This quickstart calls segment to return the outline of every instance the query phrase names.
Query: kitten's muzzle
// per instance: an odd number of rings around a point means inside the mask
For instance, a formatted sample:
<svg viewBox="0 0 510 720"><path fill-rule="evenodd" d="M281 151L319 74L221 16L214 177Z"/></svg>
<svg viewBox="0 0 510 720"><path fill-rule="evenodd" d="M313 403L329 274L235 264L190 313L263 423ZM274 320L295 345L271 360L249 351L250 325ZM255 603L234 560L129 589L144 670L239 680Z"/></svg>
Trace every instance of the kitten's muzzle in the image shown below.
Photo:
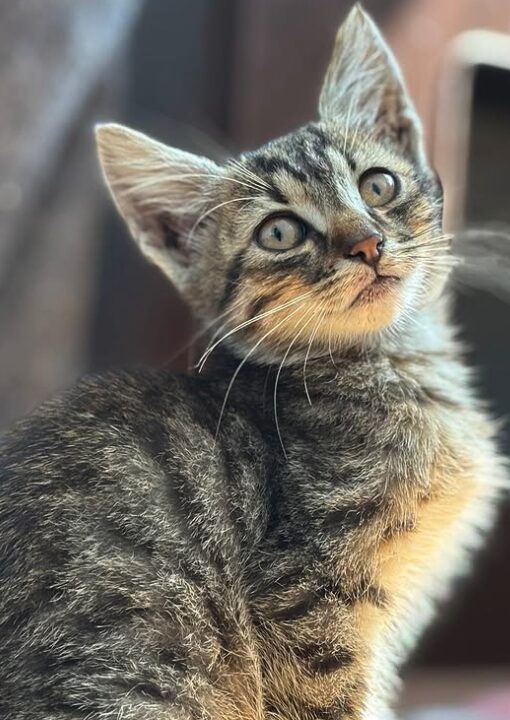
<svg viewBox="0 0 510 720"><path fill-rule="evenodd" d="M364 263L375 269L377 266L382 255L384 244L384 240L382 236L376 232L361 239L355 238L345 241L343 248L343 254L344 258L354 260L360 260Z"/></svg>

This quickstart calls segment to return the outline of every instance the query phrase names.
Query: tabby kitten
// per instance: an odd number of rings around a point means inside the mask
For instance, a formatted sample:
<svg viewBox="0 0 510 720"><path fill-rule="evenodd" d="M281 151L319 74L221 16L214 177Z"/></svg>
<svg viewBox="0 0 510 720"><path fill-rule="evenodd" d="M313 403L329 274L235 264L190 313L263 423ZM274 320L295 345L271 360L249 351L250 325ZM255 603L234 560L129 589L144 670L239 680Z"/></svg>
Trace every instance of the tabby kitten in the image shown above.
<svg viewBox="0 0 510 720"><path fill-rule="evenodd" d="M421 129L394 58L370 18L357 6L341 28L319 101L320 120L222 166L163 145L115 124L97 128L101 164L117 205L142 250L174 281L210 332L210 343L195 374L187 378L162 369L87 378L13 429L3 442L1 472L0 717L11 720L362 720L390 719L398 668L485 530L490 526L504 473L493 442L494 426L470 391L470 377L450 323L446 285L452 263L448 238L441 230L441 187L425 156Z"/></svg>

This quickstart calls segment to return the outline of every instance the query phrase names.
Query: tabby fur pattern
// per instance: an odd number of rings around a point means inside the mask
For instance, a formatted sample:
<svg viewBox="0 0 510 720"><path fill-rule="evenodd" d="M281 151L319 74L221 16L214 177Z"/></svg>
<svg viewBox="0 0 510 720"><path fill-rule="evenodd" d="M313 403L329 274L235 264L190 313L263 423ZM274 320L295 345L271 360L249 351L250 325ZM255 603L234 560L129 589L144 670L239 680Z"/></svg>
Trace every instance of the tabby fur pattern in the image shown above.
<svg viewBox="0 0 510 720"><path fill-rule="evenodd" d="M496 427L471 389L471 375L450 321L448 280L454 261L441 225L442 189L425 156L421 128L394 58L371 19L357 5L341 27L320 98L320 120L222 165L163 145L118 125L102 125L97 132L102 167L115 201L143 252L161 267L189 301L210 340L195 373L188 376L161 369L89 377L15 426L2 442L0 468L0 718L8 720L381 720L391 718L399 667L491 525L505 474L495 443ZM307 238L288 251L269 251L253 239L266 219L286 216L307 225ZM397 179L397 195L383 207L368 207L360 195L359 180L369 168L388 169ZM377 233L384 239L377 267L345 252L346 243ZM379 274L393 277L390 287L373 283Z"/></svg>

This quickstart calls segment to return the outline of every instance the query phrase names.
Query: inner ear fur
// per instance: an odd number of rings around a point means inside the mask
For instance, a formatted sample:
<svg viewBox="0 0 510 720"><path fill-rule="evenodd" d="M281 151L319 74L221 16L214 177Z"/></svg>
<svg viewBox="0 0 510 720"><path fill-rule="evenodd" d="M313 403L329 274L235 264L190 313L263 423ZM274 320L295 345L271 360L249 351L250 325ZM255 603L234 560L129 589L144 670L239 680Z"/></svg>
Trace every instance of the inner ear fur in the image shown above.
<svg viewBox="0 0 510 720"><path fill-rule="evenodd" d="M126 222L133 237L144 254L161 268L179 286L186 280L186 272L192 261L192 255L199 250L197 221L210 205L221 178L221 168L210 160L163 144L141 133L116 124L107 124L96 127L97 146L103 174L117 208Z"/></svg>
<svg viewBox="0 0 510 720"><path fill-rule="evenodd" d="M363 125L378 137L392 141L401 151L419 165L426 165L422 126L406 87L398 64L392 52L371 17L357 3L338 30L331 60L326 73L319 101L319 113L322 120L341 120L354 127Z"/></svg>

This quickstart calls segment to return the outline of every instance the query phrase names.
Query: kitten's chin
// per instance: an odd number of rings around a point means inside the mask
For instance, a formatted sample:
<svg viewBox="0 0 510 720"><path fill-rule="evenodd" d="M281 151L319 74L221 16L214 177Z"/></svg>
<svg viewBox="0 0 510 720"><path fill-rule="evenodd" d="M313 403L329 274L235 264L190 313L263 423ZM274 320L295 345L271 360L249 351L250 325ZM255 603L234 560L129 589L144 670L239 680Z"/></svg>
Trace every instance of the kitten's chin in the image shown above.
<svg viewBox="0 0 510 720"><path fill-rule="evenodd" d="M373 341L377 343L390 333L393 340L397 339L401 333L410 323L414 326L418 317L428 308L434 306L440 297L444 297L450 272L447 268L441 275L436 271L432 274L419 267L403 277L387 276L376 283L369 284L356 294L349 307L338 315L335 330L339 344L353 344L366 345Z"/></svg>
<svg viewBox="0 0 510 720"><path fill-rule="evenodd" d="M422 273L414 273L406 277L398 277L388 273L384 275L365 277L361 280L351 280L325 305L326 297L318 303L316 297L305 296L295 309L291 306L284 317L270 312L257 323L248 325L245 333L228 333L228 343L235 355L241 358L249 358L255 363L282 362L288 364L303 361L303 357L311 358L334 350L371 346L380 342L385 332L398 333L404 321L420 308L425 284Z"/></svg>
<svg viewBox="0 0 510 720"><path fill-rule="evenodd" d="M346 339L366 338L376 333L383 331L393 325L401 315L410 299L406 281L396 276L388 275L378 276L355 292L347 307L343 308L338 314L333 331L337 336L339 340Z"/></svg>
<svg viewBox="0 0 510 720"><path fill-rule="evenodd" d="M393 293L398 289L397 286L401 283L401 279L393 275L377 275L374 279L358 292L348 308L366 308L376 303L383 303L387 300L389 295Z"/></svg>

